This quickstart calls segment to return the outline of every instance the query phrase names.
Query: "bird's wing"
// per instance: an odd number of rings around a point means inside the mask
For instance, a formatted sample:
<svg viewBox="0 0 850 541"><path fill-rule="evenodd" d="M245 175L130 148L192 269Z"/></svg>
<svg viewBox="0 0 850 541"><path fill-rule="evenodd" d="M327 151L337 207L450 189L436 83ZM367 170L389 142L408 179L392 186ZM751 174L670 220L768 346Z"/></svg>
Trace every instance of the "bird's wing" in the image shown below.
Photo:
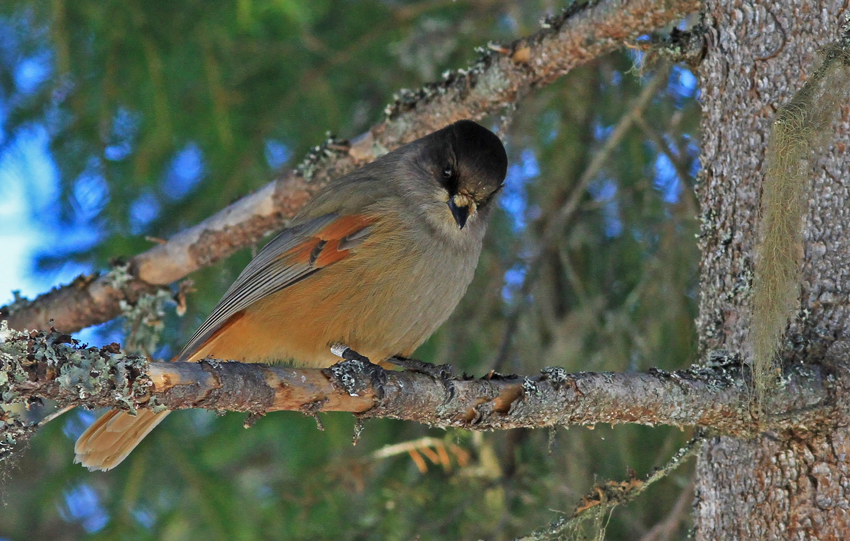
<svg viewBox="0 0 850 541"><path fill-rule="evenodd" d="M330 265L347 257L352 249L363 242L370 234L375 218L363 215L338 216L335 212L314 218L299 225L284 230L264 247L242 272L204 322L196 331L175 360L185 361L215 334L230 318L259 300L294 284Z"/></svg>

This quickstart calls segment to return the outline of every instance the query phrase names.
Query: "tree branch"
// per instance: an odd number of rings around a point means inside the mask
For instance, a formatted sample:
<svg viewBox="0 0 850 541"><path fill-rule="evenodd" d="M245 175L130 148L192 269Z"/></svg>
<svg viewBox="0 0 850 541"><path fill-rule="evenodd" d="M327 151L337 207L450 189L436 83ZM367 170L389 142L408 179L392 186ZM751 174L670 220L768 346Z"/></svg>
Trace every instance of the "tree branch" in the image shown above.
<svg viewBox="0 0 850 541"><path fill-rule="evenodd" d="M724 434L749 435L758 431L760 426L747 407L750 391L736 361L672 372L654 370L644 373L567 373L561 368L548 368L533 377L491 374L484 378L441 380L422 373L390 371L356 361L346 361L323 370L208 360L198 363L149 362L142 357L123 354L116 343L101 348L85 347L71 337L57 332L17 332L0 324L0 395L4 403L50 398L65 406L186 409L195 408L263 413L287 409L314 414L321 411L349 411L365 417L383 417L415 421L434 426L480 430L625 423L707 427ZM776 414L764 424L775 430L813 426L830 426L843 400L844 379L816 366L796 368L785 376L786 387L770 408Z"/></svg>
<svg viewBox="0 0 850 541"><path fill-rule="evenodd" d="M620 482L611 481L594 485L589 494L583 497L576 511L568 517L561 517L551 524L514 541L552 541L567 538L567 534L575 534L585 520L596 519L598 529L601 533L600 538L604 538L605 518L615 507L633 501L653 484L666 477L699 451L705 441L704 435L698 435L676 452L672 458L662 467L655 470L643 480L638 479L632 474L629 479ZM694 498L683 500L689 502ZM676 507L681 506L678 501Z"/></svg>
<svg viewBox="0 0 850 541"><path fill-rule="evenodd" d="M122 300L133 302L141 295L227 257L239 249L255 244L266 234L280 228L328 181L357 168L386 152L457 120L465 118L480 119L549 84L575 67L590 61L656 29L675 22L700 8L700 0L602 0L586 4L545 21L541 31L502 47L490 47L475 64L466 69L447 73L443 80L429 84L415 91L402 90L387 110L387 119L351 142L330 140L314 150L296 171L289 171L257 192L247 196L199 224L176 235L167 242L132 258L127 269L114 270L101 276L87 276L40 296L32 301L22 300L0 309L0 317L5 317L12 328L49 328L51 319L56 328L69 332L107 321L119 315Z"/></svg>

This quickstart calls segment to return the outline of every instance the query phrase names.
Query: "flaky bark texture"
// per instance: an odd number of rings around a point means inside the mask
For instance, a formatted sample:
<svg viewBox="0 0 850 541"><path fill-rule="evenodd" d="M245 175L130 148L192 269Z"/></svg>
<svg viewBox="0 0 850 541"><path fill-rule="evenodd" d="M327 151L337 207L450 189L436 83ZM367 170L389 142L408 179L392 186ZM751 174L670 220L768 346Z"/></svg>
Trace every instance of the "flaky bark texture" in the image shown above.
<svg viewBox="0 0 850 541"><path fill-rule="evenodd" d="M482 430L624 423L692 425L744 438L756 432L758 425L744 406L749 392L737 361L673 372L654 370L644 373L569 373L553 366L531 376L490 374L480 379L444 377L409 371L388 371L360 360L345 361L321 370L206 360L199 363L148 362L144 357L124 354L115 343L99 348L88 347L60 332L15 332L0 324L0 396L7 400L53 399L63 406L184 409L189 408L251 412L256 414L284 410L317 413L323 411L348 411L368 417L383 417L415 421L435 426ZM844 406L840 394L848 382L835 377L826 377L823 369L814 367L789 370L782 395L776 403L775 426L780 429L825 425ZM6 428L0 425L0 442Z"/></svg>
<svg viewBox="0 0 850 541"><path fill-rule="evenodd" d="M702 355L718 350L740 352L749 358L750 301L760 193L768 135L777 109L790 100L820 63L816 50L838 36L847 4L842 0L820 2L715 0L707 3L710 42L708 54L700 69L702 99L704 103L702 173L699 195L703 211L700 316L698 322ZM699 460L695 519L698 539L850 539L850 484L846 411L838 413L827 425L801 427L794 431L773 431L754 439L717 438L704 447ZM785 337L782 353L785 363L819 364L842 374L847 366L848 303L846 286L850 269L850 195L847 172L850 164L846 151L850 138L847 105L842 105L840 119L830 135L828 147L812 172L811 201L803 233L803 276L800 311ZM773 407L768 399L763 406L768 414Z"/></svg>

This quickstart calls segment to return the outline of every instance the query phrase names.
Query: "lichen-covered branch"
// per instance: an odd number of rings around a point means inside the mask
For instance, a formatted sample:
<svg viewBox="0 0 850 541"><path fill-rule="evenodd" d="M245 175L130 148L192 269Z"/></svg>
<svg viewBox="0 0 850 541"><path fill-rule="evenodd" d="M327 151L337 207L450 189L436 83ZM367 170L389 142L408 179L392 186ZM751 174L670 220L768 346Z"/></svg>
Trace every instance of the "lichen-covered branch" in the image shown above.
<svg viewBox="0 0 850 541"><path fill-rule="evenodd" d="M631 502L648 489L651 485L664 478L698 452L705 440L704 435L698 435L676 453L663 467L656 469L644 479L639 479L632 474L626 481L610 481L594 485L589 493L583 497L575 512L571 515L561 517L551 524L514 541L553 541L567 538L574 539L582 523L588 520L595 520L597 529L601 534L599 538L604 538L606 517L615 507Z"/></svg>
<svg viewBox="0 0 850 541"><path fill-rule="evenodd" d="M122 353L116 344L87 349L67 335L56 332L17 332L0 326L0 394L4 403L50 398L64 405L134 409L145 407L176 409L195 408L251 412L257 414L285 409L304 412L347 411L366 417L384 417L416 421L434 426L482 430L543 427L574 424L629 423L708 427L723 434L748 435L758 428L747 407L749 390L736 362L672 372L654 370L644 373L567 373L559 368L550 368L530 377L491 374L481 379L461 378L443 380L418 372L389 371L358 361L347 361L322 370L230 362L173 363L155 362ZM829 426L840 401L838 387L842 380L814 366L789 373L774 417L766 423L771 429Z"/></svg>
<svg viewBox="0 0 850 541"><path fill-rule="evenodd" d="M20 301L0 309L0 314L15 329L47 329L52 319L55 328L70 332L111 319L120 314L120 300L133 301L138 295L181 278L194 271L227 257L239 249L257 243L265 234L280 228L329 180L352 170L397 147L462 118L478 119L500 111L534 90L544 87L574 68L698 10L701 4L700 0L602 0L588 3L545 21L541 30L535 34L503 46L494 46L482 51L483 56L469 68L446 73L443 79L413 91L403 90L387 108L387 119L351 142L330 140L313 151L297 170L287 172L260 190L240 200L199 224L176 235L167 242L130 259L129 280L123 280L120 271L82 278L30 301Z"/></svg>

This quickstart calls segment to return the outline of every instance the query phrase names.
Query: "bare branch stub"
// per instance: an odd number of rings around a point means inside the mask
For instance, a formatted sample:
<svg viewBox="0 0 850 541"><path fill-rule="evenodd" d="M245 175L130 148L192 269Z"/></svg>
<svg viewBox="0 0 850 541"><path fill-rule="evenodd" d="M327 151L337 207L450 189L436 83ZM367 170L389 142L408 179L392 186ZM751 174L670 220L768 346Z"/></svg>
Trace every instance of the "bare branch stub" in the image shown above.
<svg viewBox="0 0 850 541"><path fill-rule="evenodd" d="M120 302L179 279L196 270L227 257L237 250L258 243L267 233L281 228L326 182L358 167L384 153L461 118L478 119L501 110L530 92L548 85L574 68L698 10L701 4L698 0L604 0L547 20L543 29L496 51L490 50L471 66L448 74L443 80L426 85L416 91L401 92L405 99L388 107L388 118L347 146L334 143L325 146L319 160L310 162L310 175L291 171L197 225L131 259L132 280L117 288L108 273L93 280L87 279L59 288L30 301L22 301L0 309L0 314L15 329L47 329L51 319L55 327L67 333L110 320L120 314Z"/></svg>

